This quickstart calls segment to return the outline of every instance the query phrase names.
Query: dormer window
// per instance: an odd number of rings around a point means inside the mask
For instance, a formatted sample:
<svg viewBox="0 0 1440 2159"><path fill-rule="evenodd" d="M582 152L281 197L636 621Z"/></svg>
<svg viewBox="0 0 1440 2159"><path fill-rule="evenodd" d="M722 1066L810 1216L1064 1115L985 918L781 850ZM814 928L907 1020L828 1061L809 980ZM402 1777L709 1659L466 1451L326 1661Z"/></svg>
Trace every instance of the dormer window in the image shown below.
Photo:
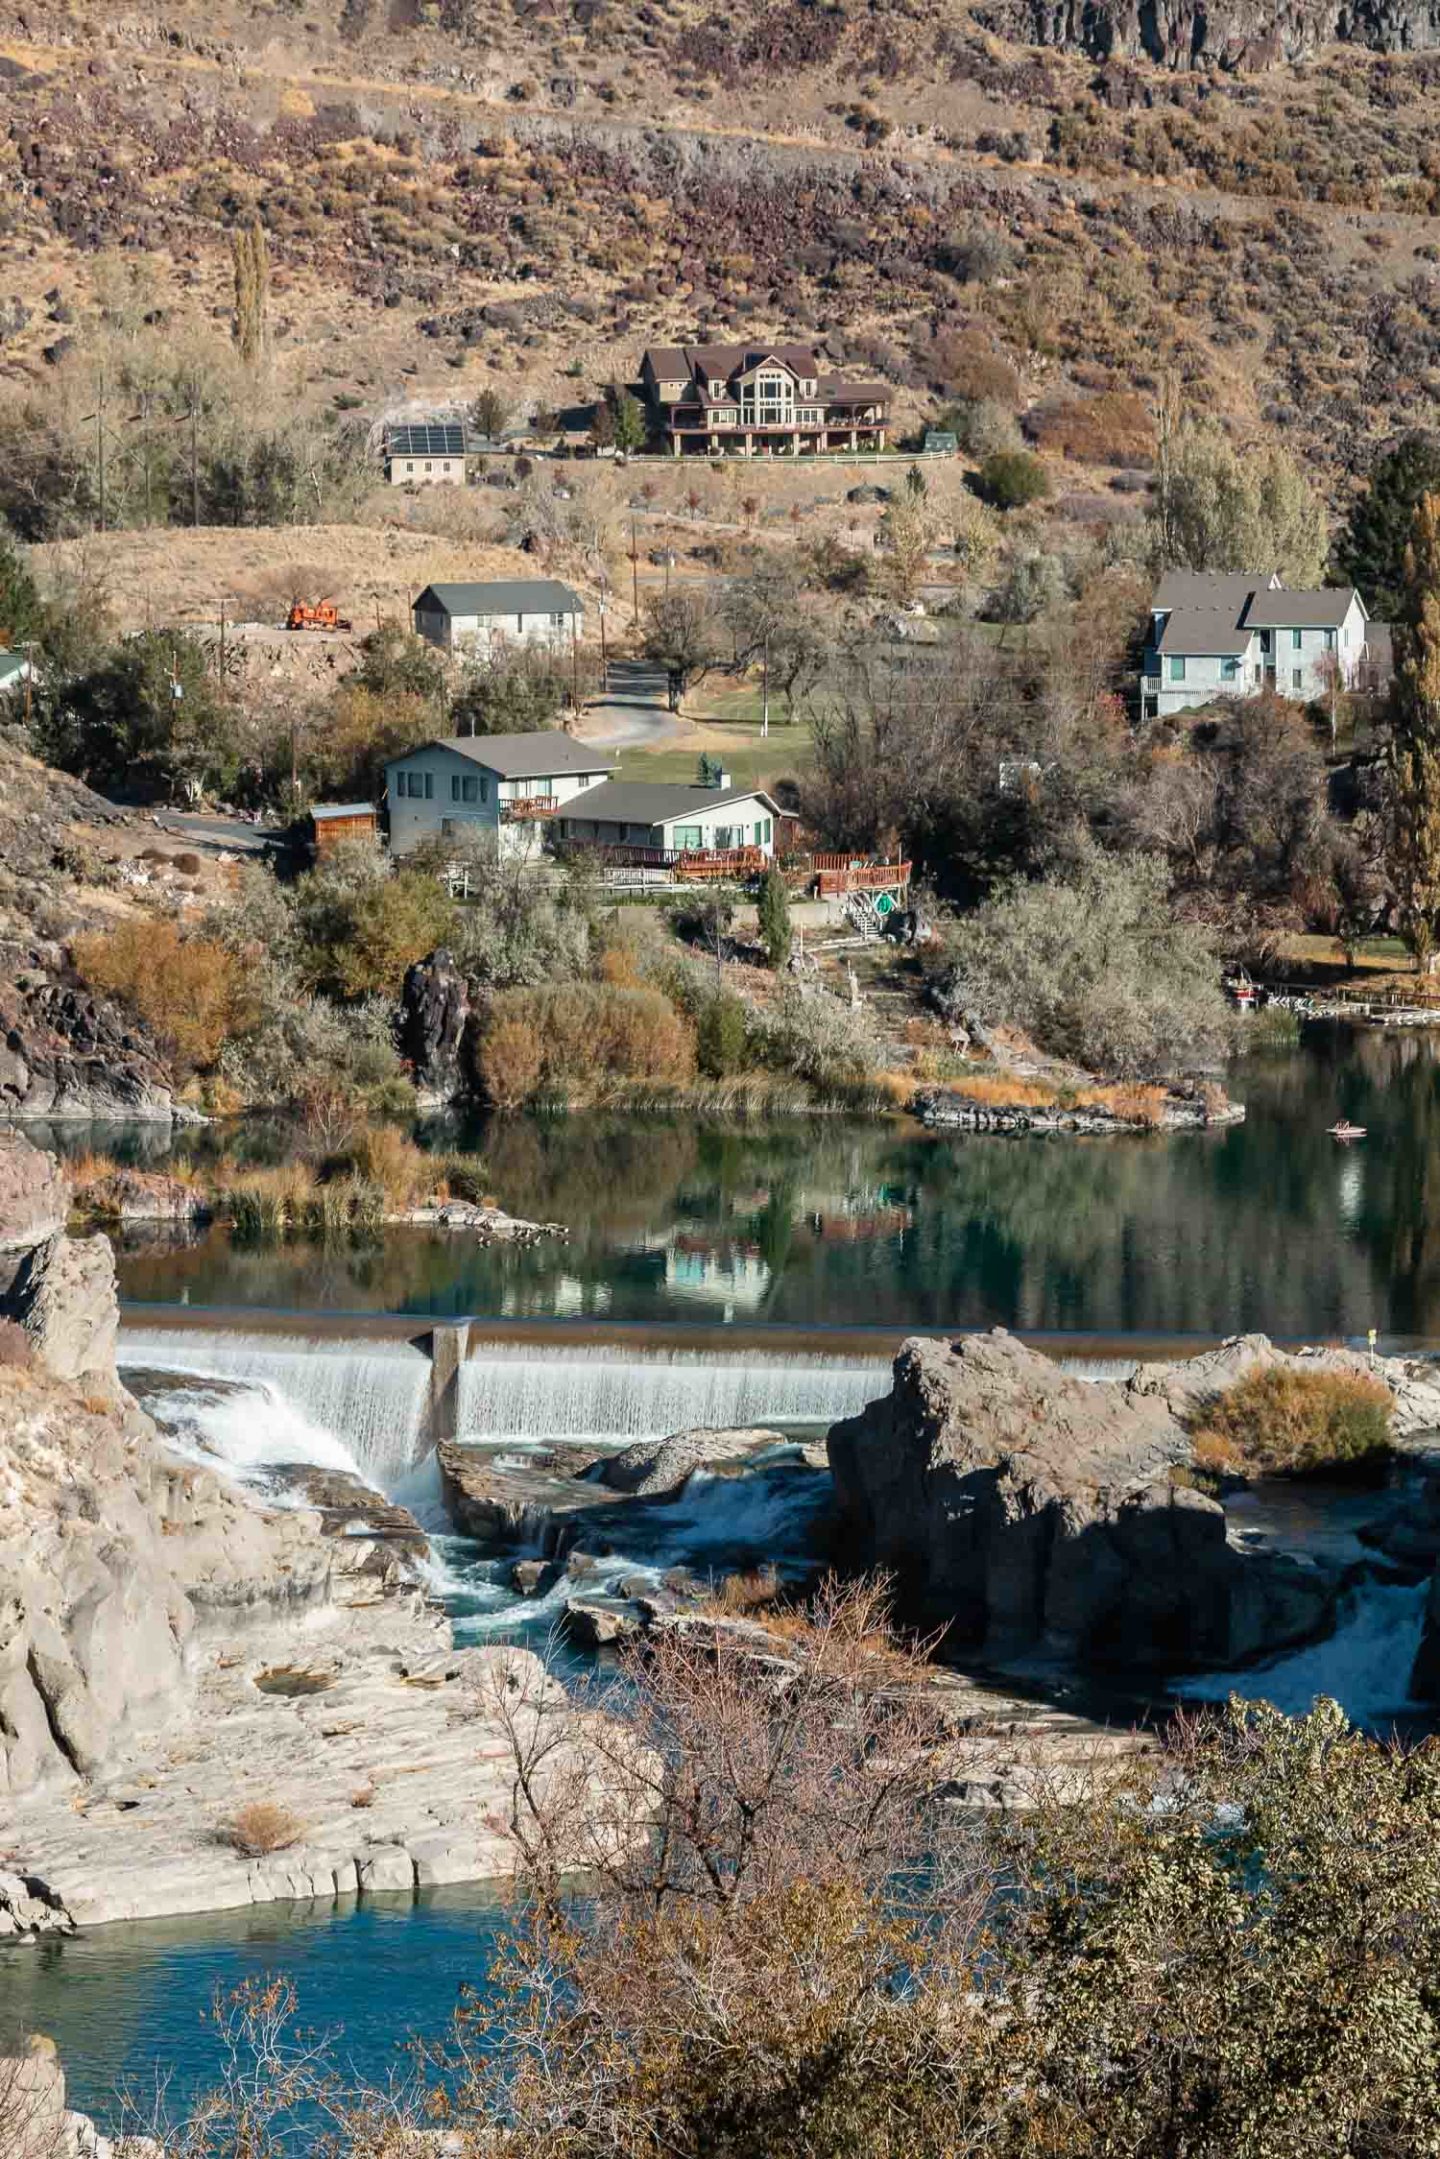
<svg viewBox="0 0 1440 2159"><path fill-rule="evenodd" d="M725 395L726 385L724 379L711 378L709 384L709 393L712 398L721 398Z"/></svg>

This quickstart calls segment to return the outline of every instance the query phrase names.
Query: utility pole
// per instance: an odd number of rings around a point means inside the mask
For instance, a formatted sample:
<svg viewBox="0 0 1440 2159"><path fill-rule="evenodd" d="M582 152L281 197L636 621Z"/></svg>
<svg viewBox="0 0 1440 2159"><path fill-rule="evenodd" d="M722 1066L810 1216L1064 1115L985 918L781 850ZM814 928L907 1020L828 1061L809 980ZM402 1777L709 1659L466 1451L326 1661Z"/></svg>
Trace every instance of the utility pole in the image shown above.
<svg viewBox="0 0 1440 2159"><path fill-rule="evenodd" d="M602 590L598 603L602 661L602 697L608 696L608 650L606 632L607 601Z"/></svg>
<svg viewBox="0 0 1440 2159"><path fill-rule="evenodd" d="M95 417L97 432L97 465L98 531L103 534L106 529L106 480L104 415L106 398L105 369L102 361L98 375L98 396Z"/></svg>
<svg viewBox="0 0 1440 2159"><path fill-rule="evenodd" d="M199 527L200 517L198 438L199 400L197 383L192 379L189 413L190 429L190 466L192 527Z"/></svg>
<svg viewBox="0 0 1440 2159"><path fill-rule="evenodd" d="M767 625L762 642L762 714L761 735L762 739L768 738L770 713L769 694L769 653L770 631Z"/></svg>
<svg viewBox="0 0 1440 2159"><path fill-rule="evenodd" d="M218 672L218 681L221 697L224 695L226 679L226 622L225 603L223 598L220 605L219 624Z"/></svg>
<svg viewBox="0 0 1440 2159"><path fill-rule="evenodd" d="M24 724L27 736L31 725L33 706L33 674L35 645L34 640L26 640L21 648L25 655L26 665L24 680Z"/></svg>
<svg viewBox="0 0 1440 2159"><path fill-rule="evenodd" d="M636 521L632 515L631 524L631 544L630 557L632 572L632 608L633 626L638 628L639 614L638 591L638 542Z"/></svg>
<svg viewBox="0 0 1440 2159"><path fill-rule="evenodd" d="M577 721L581 711L580 698L578 656L578 634L576 617L573 612L570 616L572 647L572 707Z"/></svg>

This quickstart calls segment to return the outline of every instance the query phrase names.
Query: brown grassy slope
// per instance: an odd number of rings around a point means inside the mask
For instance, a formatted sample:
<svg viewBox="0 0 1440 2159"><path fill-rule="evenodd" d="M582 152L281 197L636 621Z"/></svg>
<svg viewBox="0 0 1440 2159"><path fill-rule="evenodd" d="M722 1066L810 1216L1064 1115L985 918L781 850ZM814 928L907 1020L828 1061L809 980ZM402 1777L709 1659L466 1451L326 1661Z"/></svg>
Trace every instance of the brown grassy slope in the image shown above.
<svg viewBox="0 0 1440 2159"><path fill-rule="evenodd" d="M711 10L698 0L624 8L595 0L525 10L462 0L448 15L464 32L393 28L421 11L351 0L344 39L337 0L291 12L181 3L160 20L121 9L27 15L26 37L0 43L14 75L0 181L11 183L0 282L31 314L0 349L0 370L16 384L50 377L41 354L63 334L77 340L68 368L82 371L134 263L169 335L223 335L229 292L227 229L253 205L272 232L276 377L287 393L315 404L357 393L371 410L464 395L493 380L518 404L576 399L630 366L645 340L714 327L827 330L837 358L882 368L905 387L913 417L973 374L975 354L997 348L1017 367L1023 400L1132 382L1147 393L1167 367L1248 439L1280 431L1332 479L1363 457L1366 441L1429 411L1440 355L1439 223L1440 143L1426 107L1434 59L1382 60L1351 52L1251 79L1183 77L1023 51L976 30L958 5ZM1009 251L1000 278L967 283L955 247L981 229Z"/></svg>

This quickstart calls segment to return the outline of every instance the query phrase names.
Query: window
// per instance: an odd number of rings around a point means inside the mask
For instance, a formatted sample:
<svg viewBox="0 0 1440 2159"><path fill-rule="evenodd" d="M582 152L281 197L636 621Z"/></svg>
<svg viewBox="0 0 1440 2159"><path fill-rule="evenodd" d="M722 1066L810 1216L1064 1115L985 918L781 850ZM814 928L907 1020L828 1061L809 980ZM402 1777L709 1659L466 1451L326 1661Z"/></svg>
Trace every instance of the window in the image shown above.
<svg viewBox="0 0 1440 2159"><path fill-rule="evenodd" d="M429 459L424 462L424 470L426 473L430 473L432 469L432 463Z"/></svg>
<svg viewBox="0 0 1440 2159"><path fill-rule="evenodd" d="M715 398L719 398L724 395L726 386L723 380L711 378L709 387L710 395Z"/></svg>
<svg viewBox="0 0 1440 2159"><path fill-rule="evenodd" d="M1298 651L1303 648L1303 632L1297 628L1291 631L1292 650Z"/></svg>
<svg viewBox="0 0 1440 2159"><path fill-rule="evenodd" d="M565 617L563 613L558 612L551 615L551 623L554 628L563 628Z"/></svg>
<svg viewBox="0 0 1440 2159"><path fill-rule="evenodd" d="M400 795L412 799L432 799L434 791L434 776L429 773L422 773L418 771L402 771L399 776L398 789Z"/></svg>
<svg viewBox="0 0 1440 2159"><path fill-rule="evenodd" d="M703 836L702 827L697 824L676 826L674 834L674 846L680 852L699 850L703 845Z"/></svg>
<svg viewBox="0 0 1440 2159"><path fill-rule="evenodd" d="M1324 633L1324 649L1329 652L1333 652L1336 647L1336 634L1334 629L1327 628Z"/></svg>
<svg viewBox="0 0 1440 2159"><path fill-rule="evenodd" d="M1186 675L1186 662L1184 656L1172 655L1169 659L1169 679L1173 682L1184 682Z"/></svg>
<svg viewBox="0 0 1440 2159"><path fill-rule="evenodd" d="M763 820L764 826L763 840L767 844L771 843L773 838L773 821L768 816Z"/></svg>
<svg viewBox="0 0 1440 2159"><path fill-rule="evenodd" d="M1303 670L1297 667L1292 669L1292 688L1297 691L1301 690L1303 683Z"/></svg>
<svg viewBox="0 0 1440 2159"><path fill-rule="evenodd" d="M451 787L452 801L474 804L481 800L481 784L478 776L457 776L452 776Z"/></svg>
<svg viewBox="0 0 1440 2159"><path fill-rule="evenodd" d="M1272 631L1263 628L1260 632L1260 646L1262 654L1269 655L1272 650Z"/></svg>
<svg viewBox="0 0 1440 2159"><path fill-rule="evenodd" d="M1238 679L1239 665L1238 659L1233 657L1222 658L1221 669L1221 680L1225 682L1233 682Z"/></svg>
<svg viewBox="0 0 1440 2159"><path fill-rule="evenodd" d="M407 460L405 466L405 470L407 474L413 474L415 468L413 460Z"/></svg>

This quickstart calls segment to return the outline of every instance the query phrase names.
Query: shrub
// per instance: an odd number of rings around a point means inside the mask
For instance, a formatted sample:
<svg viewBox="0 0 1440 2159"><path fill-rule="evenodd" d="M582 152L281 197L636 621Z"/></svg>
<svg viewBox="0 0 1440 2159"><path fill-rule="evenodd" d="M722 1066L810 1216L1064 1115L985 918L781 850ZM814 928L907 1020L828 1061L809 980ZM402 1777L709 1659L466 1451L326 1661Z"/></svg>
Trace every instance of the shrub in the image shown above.
<svg viewBox="0 0 1440 2159"><path fill-rule="evenodd" d="M28 1370L34 1362L33 1346L30 1337L19 1323L8 1319L0 1319L0 1369Z"/></svg>
<svg viewBox="0 0 1440 2159"><path fill-rule="evenodd" d="M984 459L977 477L977 487L982 499L995 508L1005 510L1021 508L1046 498L1050 492L1049 480L1039 460L1025 451L997 449Z"/></svg>
<svg viewBox="0 0 1440 2159"><path fill-rule="evenodd" d="M1142 399L1131 391L1107 391L1095 396L1060 398L1033 411L1026 420L1026 430L1039 448L1075 461L1094 464L1133 465L1148 462L1155 450L1155 425Z"/></svg>
<svg viewBox="0 0 1440 2159"><path fill-rule="evenodd" d="M353 1175L378 1187L391 1208L400 1209L412 1206L433 1188L436 1168L431 1158L404 1133L391 1125L366 1126L345 1151L341 1166Z"/></svg>
<svg viewBox="0 0 1440 2159"><path fill-rule="evenodd" d="M290 1809L275 1801L260 1800L247 1802L221 1825L218 1838L245 1857L257 1857L289 1848L299 1841L304 1832L304 1825Z"/></svg>
<svg viewBox="0 0 1440 2159"><path fill-rule="evenodd" d="M757 1016L757 1042L765 1061L777 1069L788 1071L821 1088L846 1087L868 1079L878 1067L878 1049L865 1016L826 991L803 991L799 984L788 983L773 1010Z"/></svg>
<svg viewBox="0 0 1440 2159"><path fill-rule="evenodd" d="M1197 1468L1254 1475L1277 1473L1299 1475L1378 1466L1390 1453L1393 1396L1383 1382L1358 1372L1308 1371L1278 1366L1252 1369L1198 1415L1194 1428L1194 1457Z"/></svg>
<svg viewBox="0 0 1440 2159"><path fill-rule="evenodd" d="M186 1064L203 1071L215 1064L228 1040L253 1028L261 1018L254 969L239 955L205 937L184 938L175 923L146 918L120 924L112 931L78 936L71 947L75 966L93 988L120 996L169 1044Z"/></svg>
<svg viewBox="0 0 1440 2159"><path fill-rule="evenodd" d="M479 1074L486 1098L499 1109L516 1109L532 1098L538 1088L545 1061L544 1046L532 1021L518 1015L499 1017L483 1031L478 1054Z"/></svg>
<svg viewBox="0 0 1440 2159"><path fill-rule="evenodd" d="M780 870L772 863L763 880L758 902L758 925L760 938L772 968L781 969L789 956L792 940L789 893Z"/></svg>
<svg viewBox="0 0 1440 2159"><path fill-rule="evenodd" d="M1232 1026L1210 941L1201 929L1174 917L1165 864L1151 855L1116 859L1092 850L1069 875L1049 881L1010 884L957 925L952 944L955 967L940 996L947 1015L979 1014L988 1024L1017 1026L1048 1052L1125 1079L1149 1077L1219 1056L1232 1037Z"/></svg>
<svg viewBox="0 0 1440 2159"><path fill-rule="evenodd" d="M695 1061L694 1033L669 999L655 989L618 987L607 983L576 983L498 992L493 998L476 1054L482 1086L493 1101L515 1103L539 1092L579 1101L615 1085L642 1083L665 1086L683 1083L693 1076Z"/></svg>
<svg viewBox="0 0 1440 2159"><path fill-rule="evenodd" d="M697 1061L701 1072L709 1078L724 1078L740 1071L746 1063L749 1029L746 1007L740 998L727 992L713 996L700 1007L696 1023Z"/></svg>

